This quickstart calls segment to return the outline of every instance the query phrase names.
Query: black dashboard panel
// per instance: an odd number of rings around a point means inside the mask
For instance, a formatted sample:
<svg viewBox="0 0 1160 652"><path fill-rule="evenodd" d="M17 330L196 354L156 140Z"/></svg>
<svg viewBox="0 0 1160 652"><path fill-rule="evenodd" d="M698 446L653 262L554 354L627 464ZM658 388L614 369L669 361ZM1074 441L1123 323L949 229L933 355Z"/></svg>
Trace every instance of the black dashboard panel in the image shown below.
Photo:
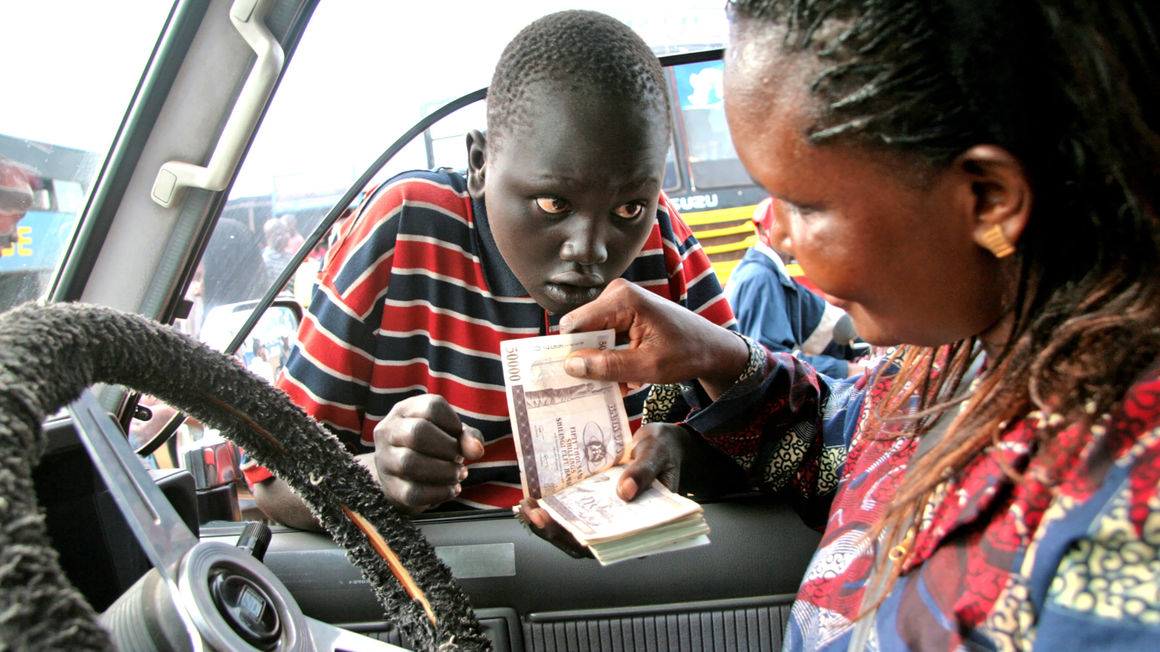
<svg viewBox="0 0 1160 652"><path fill-rule="evenodd" d="M703 505L712 532L707 546L642 558L604 567L592 559L573 559L529 532L509 514L501 512L419 521L420 528L456 575L490 633L504 632L499 648L517 650L616 649L667 649L669 640L700 640L695 649L780 649L782 628L803 571L818 542L819 534L805 526L791 508L774 498L757 497ZM307 615L369 634L391 632L370 587L340 549L325 535L277 527L265 561L293 593ZM223 523L202 526L202 538L236 538L241 524Z"/></svg>

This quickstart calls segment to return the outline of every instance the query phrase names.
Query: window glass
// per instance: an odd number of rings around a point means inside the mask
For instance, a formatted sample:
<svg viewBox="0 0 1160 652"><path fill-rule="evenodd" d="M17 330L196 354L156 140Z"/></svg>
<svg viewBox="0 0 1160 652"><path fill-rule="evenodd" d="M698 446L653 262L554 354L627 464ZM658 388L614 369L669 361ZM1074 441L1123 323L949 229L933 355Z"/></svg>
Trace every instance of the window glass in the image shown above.
<svg viewBox="0 0 1160 652"><path fill-rule="evenodd" d="M108 3L67 0L38 0L34 2L9 2L0 7L0 22L6 26L0 45L0 59L6 63L3 110L0 114L0 311L28 300L44 297L75 231L93 181L117 131L146 64L171 9L171 4L149 0L123 0L114 11ZM123 16L133 16L133 29L113 29Z"/></svg>
<svg viewBox="0 0 1160 652"><path fill-rule="evenodd" d="M686 146L692 189L704 189L753 184L734 151L726 120L723 99L723 61L713 61L674 67L672 72L678 95L680 130Z"/></svg>
<svg viewBox="0 0 1160 652"><path fill-rule="evenodd" d="M667 193L671 193L680 189L681 185L677 165L676 152L676 148L675 144L671 144L666 157L665 166L662 182L662 189Z"/></svg>

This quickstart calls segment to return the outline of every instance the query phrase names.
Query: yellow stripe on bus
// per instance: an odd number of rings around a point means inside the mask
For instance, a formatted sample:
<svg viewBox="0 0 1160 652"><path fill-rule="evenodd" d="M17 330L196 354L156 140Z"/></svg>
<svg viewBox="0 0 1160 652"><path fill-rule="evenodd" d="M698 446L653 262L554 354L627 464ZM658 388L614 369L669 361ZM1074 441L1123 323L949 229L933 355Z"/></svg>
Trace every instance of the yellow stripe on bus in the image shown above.
<svg viewBox="0 0 1160 652"><path fill-rule="evenodd" d="M710 259L711 264L720 284L724 286L746 250L758 241L752 222L754 205L681 213L682 220L693 230L695 236L701 243L703 250ZM743 240L722 244L712 244L714 239L735 237L744 234L749 234Z"/></svg>
<svg viewBox="0 0 1160 652"><path fill-rule="evenodd" d="M754 205L736 207L693 212L680 212L682 219L691 227L697 227L708 226L727 222L743 220L748 221L752 220Z"/></svg>
<svg viewBox="0 0 1160 652"><path fill-rule="evenodd" d="M695 234L698 240L704 240L712 238L723 237L741 234L750 234L754 233L754 229L751 223L746 223L717 229L702 230L696 231Z"/></svg>
<svg viewBox="0 0 1160 652"><path fill-rule="evenodd" d="M706 245L702 241L702 249L711 257L717 254L721 254L738 251L743 251L747 249L757 242L757 236L753 235L740 242L730 243L718 245Z"/></svg>

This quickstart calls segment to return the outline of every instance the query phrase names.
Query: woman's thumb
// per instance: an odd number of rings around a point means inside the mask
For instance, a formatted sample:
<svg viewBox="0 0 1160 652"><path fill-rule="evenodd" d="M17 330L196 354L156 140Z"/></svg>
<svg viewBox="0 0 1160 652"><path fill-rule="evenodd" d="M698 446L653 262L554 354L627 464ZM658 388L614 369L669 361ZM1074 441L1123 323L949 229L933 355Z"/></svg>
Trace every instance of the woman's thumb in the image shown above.
<svg viewBox="0 0 1160 652"><path fill-rule="evenodd" d="M627 382L635 379L622 377L621 369L629 368L625 363L624 356L632 353L627 350L617 350L601 351L594 349L586 349L572 352L564 361L564 371L572 376L585 379L621 382Z"/></svg>

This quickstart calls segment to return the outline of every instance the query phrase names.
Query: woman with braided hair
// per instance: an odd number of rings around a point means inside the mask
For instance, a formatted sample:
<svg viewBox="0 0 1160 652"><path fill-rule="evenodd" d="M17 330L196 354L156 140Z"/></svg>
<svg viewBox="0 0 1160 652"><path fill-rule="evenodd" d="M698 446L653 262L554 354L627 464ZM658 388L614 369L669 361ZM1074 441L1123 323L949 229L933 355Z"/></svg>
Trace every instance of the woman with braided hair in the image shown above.
<svg viewBox="0 0 1160 652"><path fill-rule="evenodd" d="M738 153L753 177L789 207L784 244L832 302L848 311L864 340L896 350L876 371L854 381L830 380L788 355L773 353L620 282L562 319L564 332L616 327L631 343L627 350L574 353L567 366L574 376L627 382L688 383L683 396L693 404L684 425L733 458L756 486L793 495L804 515L824 528L823 539L802 583L786 636L787 649L1132 649L1153 647L1160 638L1160 296L1160 88L1152 77L1160 65L1156 11L1147 0L1101 3L1073 0L732 0L732 37L726 60L726 110ZM638 431L634 463L618 489L625 498L683 460L673 429L652 423ZM531 523L551 527L540 510L525 509Z"/></svg>

